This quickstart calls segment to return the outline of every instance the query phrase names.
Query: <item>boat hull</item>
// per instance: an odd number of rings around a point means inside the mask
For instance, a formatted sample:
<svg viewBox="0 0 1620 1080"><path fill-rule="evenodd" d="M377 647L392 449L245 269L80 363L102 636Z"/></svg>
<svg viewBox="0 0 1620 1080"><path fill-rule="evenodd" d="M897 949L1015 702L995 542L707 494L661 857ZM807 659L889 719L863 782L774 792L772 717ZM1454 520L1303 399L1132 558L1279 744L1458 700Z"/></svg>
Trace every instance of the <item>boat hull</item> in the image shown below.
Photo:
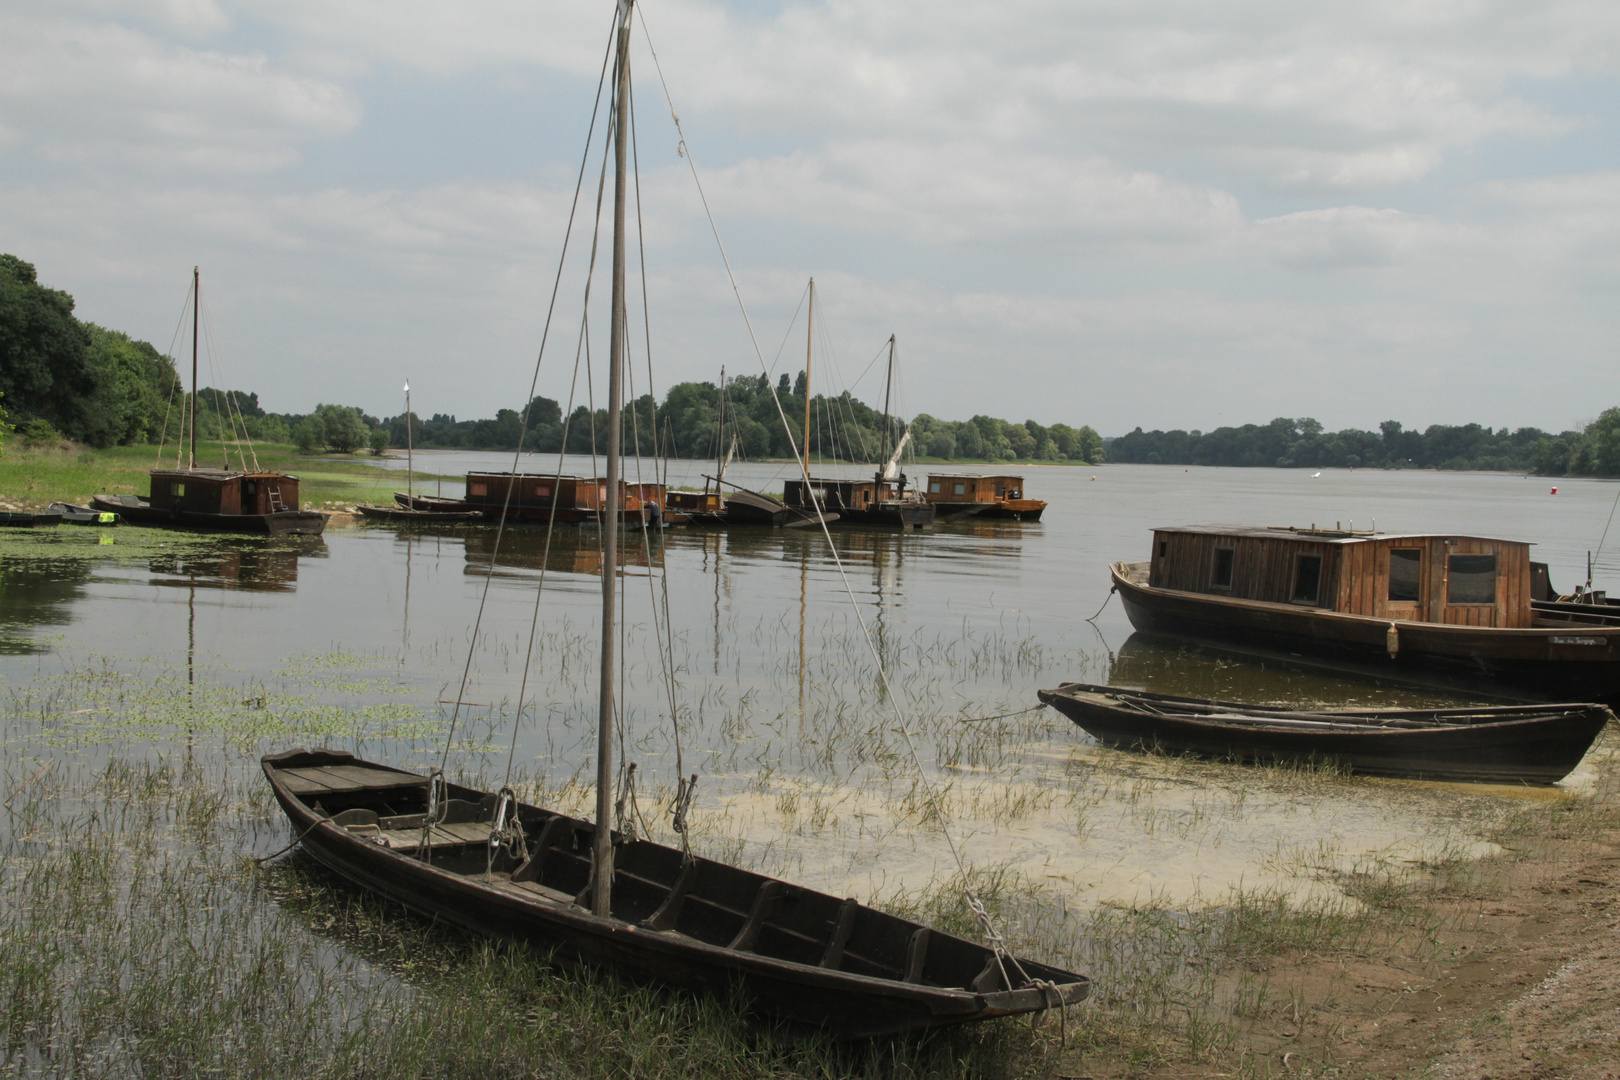
<svg viewBox="0 0 1620 1080"><path fill-rule="evenodd" d="M478 933L528 944L568 961L606 968L630 978L707 994L740 994L755 1012L849 1038L920 1030L1076 1003L1090 992L1087 979L1024 960L1025 971L1047 985L978 991L907 982L781 958L768 952L781 942L796 943L792 930L770 918L755 925L755 942L740 948L699 939L718 927L724 939L740 913L752 923L748 905L770 879L698 858L676 929L651 929L645 924L675 887L683 864L677 850L639 840L616 848L614 913L620 917L599 918L572 901L588 873L591 824L525 806L519 812L542 842L551 822L571 839L570 847L547 847L545 882L515 883L510 869L485 874L487 844L479 842L458 870L453 855L442 851L427 862L414 856L418 825L402 831L392 847L380 829L366 835L339 824L313 808L339 814L349 805L423 806L427 778L362 762L345 752L316 750L268 756L261 763L279 803L308 853L337 875L420 913ZM940 932L929 932L927 955L955 968L974 967L990 950ZM295 794L293 786L312 777L358 778L365 790ZM778 883L795 911L840 907L845 901ZM862 925L889 924L914 935L921 928L863 907L849 946L852 964ZM450 785L451 799L475 800L484 793Z"/></svg>
<svg viewBox="0 0 1620 1080"><path fill-rule="evenodd" d="M1125 749L1150 750L1261 763L1280 761L1336 764L1362 774L1482 782L1553 785L1576 767L1613 714L1598 704L1467 709L1296 712L1080 684L1066 684L1058 689L1039 691L1039 697L1104 744Z"/></svg>
<svg viewBox="0 0 1620 1080"><path fill-rule="evenodd" d="M1564 701L1596 701L1613 708L1620 705L1620 626L1552 625L1509 629L1391 620L1286 604L1228 598L1152 587L1134 580L1132 564L1114 563L1110 571L1133 627L1144 633L1266 649L1294 655L1311 655L1349 662L1367 670ZM1396 639L1392 656L1389 632L1393 625Z"/></svg>
<svg viewBox="0 0 1620 1080"><path fill-rule="evenodd" d="M0 527L23 528L53 527L62 524L64 515L60 513L6 512L0 512Z"/></svg>
<svg viewBox="0 0 1620 1080"><path fill-rule="evenodd" d="M195 531L211 531L269 535L320 535L324 530L328 515L313 511L293 510L278 511L267 514L219 514L155 507L135 496L132 503L119 498L99 495L92 498L92 506L98 510L118 513L126 523L166 527Z"/></svg>
<svg viewBox="0 0 1620 1080"><path fill-rule="evenodd" d="M413 509L403 506L382 506L367 504L356 504L355 511L369 520L412 525L459 524L477 523L485 519L481 512L472 510L454 511Z"/></svg>

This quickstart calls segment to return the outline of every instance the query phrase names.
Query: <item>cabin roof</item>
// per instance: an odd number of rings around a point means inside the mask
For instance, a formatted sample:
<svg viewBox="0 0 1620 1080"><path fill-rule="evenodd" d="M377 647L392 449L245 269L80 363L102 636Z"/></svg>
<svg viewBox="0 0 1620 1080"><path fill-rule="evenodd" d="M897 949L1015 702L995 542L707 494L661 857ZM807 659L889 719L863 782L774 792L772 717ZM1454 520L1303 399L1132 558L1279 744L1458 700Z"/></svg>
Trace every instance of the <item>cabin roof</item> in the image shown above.
<svg viewBox="0 0 1620 1080"><path fill-rule="evenodd" d="M526 479L551 480L582 480L588 478L575 474L537 473L501 471L469 471L466 476Z"/></svg>
<svg viewBox="0 0 1620 1080"><path fill-rule="evenodd" d="M1288 541L1347 545L1375 540L1426 539L1441 537L1529 545L1524 541L1452 533L1432 534L1367 532L1335 529L1284 526L1218 525L1192 525L1155 527L1154 532L1188 533L1260 538Z"/></svg>
<svg viewBox="0 0 1620 1080"><path fill-rule="evenodd" d="M1019 474L972 474L930 472L926 474L930 479L972 479L976 480L987 479L1002 479L1022 481L1023 476Z"/></svg>

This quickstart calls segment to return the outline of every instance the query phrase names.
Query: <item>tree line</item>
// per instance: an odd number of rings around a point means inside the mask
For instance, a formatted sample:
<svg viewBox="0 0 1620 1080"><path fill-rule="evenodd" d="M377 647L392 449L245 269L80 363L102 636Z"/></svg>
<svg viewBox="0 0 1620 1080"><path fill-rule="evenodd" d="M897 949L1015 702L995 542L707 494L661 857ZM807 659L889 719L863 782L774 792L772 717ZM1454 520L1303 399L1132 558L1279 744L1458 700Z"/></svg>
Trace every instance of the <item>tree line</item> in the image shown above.
<svg viewBox="0 0 1620 1080"><path fill-rule="evenodd" d="M1313 418L1276 418L1268 424L1218 428L1207 433L1197 430L1145 431L1140 427L1107 443L1108 460L1124 463L1225 466L1414 468L1532 472L1548 475L1620 475L1620 407L1607 410L1581 430L1554 434L1532 427L1495 429L1475 423L1460 425L1432 425L1423 430L1407 430L1399 421L1384 421L1377 432L1352 429L1329 432Z"/></svg>
<svg viewBox="0 0 1620 1080"><path fill-rule="evenodd" d="M1137 429L1105 442L1092 427L1007 421L982 414L957 422L920 413L907 424L844 393L812 397L809 452L822 460L880 462L908 432L915 456L938 460L1117 462L1179 465L1418 468L1530 471L1548 475L1620 476L1620 408L1610 408L1580 430L1552 434L1529 426L1512 431L1474 424L1406 430L1399 421L1384 421L1377 432L1348 429L1331 433L1311 417L1201 431ZM190 402L172 361L148 343L76 318L71 294L39 284L34 266L11 254L0 254L0 438L12 427L21 441L40 444L67 439L99 447L176 438ZM643 454L693 458L722 457L732 448L743 458L790 458L803 437L805 375L794 378L745 375L714 382L679 382L659 402L645 394L625 407L622 423L627 447ZM266 412L253 392L204 388L197 395L199 435L225 438L238 431L260 441L297 444L303 451L381 451L406 446L407 416L375 417L351 406L323 403L304 414ZM602 451L607 411L578 404L565 416L562 404L542 395L522 409L499 409L493 418L464 420L445 414L409 418L411 441L418 447L516 450L587 453Z"/></svg>

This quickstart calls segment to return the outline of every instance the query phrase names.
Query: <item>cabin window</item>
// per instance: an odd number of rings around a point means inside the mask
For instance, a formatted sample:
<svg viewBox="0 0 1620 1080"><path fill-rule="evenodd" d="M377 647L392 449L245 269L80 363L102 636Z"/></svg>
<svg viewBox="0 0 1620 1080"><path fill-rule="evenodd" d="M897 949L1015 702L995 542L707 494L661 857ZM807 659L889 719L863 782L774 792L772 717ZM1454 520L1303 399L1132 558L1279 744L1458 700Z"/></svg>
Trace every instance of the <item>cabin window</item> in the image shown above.
<svg viewBox="0 0 1620 1080"><path fill-rule="evenodd" d="M186 486L184 482L173 484L171 490L173 497L184 497L186 493Z"/></svg>
<svg viewBox="0 0 1620 1080"><path fill-rule="evenodd" d="M534 493L536 497L547 497L551 495L551 489L549 485L536 485Z"/></svg>
<svg viewBox="0 0 1620 1080"><path fill-rule="evenodd" d="M1158 545L1158 555L1161 559L1167 557L1168 551L1168 541L1160 541Z"/></svg>
<svg viewBox="0 0 1620 1080"><path fill-rule="evenodd" d="M1478 604L1496 604L1497 555L1493 554L1453 554L1448 557L1447 603L1453 605Z"/></svg>
<svg viewBox="0 0 1620 1080"><path fill-rule="evenodd" d="M937 494L941 492L941 484L937 481L930 481L929 486L929 493L933 494Z"/></svg>
<svg viewBox="0 0 1620 1080"><path fill-rule="evenodd" d="M253 481L244 481L242 488L243 495L250 498L256 495L257 491L257 483Z"/></svg>
<svg viewBox="0 0 1620 1080"><path fill-rule="evenodd" d="M481 497L487 496L487 485L484 483L473 483L468 485L468 496Z"/></svg>
<svg viewBox="0 0 1620 1080"><path fill-rule="evenodd" d="M1397 548L1390 550L1390 561L1388 581L1388 600L1392 602L1417 602L1421 600L1423 550L1414 548Z"/></svg>
<svg viewBox="0 0 1620 1080"><path fill-rule="evenodd" d="M965 483L956 483L954 486L954 494L959 495L965 494L966 490L966 487Z"/></svg>
<svg viewBox="0 0 1620 1080"><path fill-rule="evenodd" d="M1233 580L1233 569L1235 552L1233 548L1216 548L1214 552L1213 572L1211 582L1213 587L1220 588L1230 588Z"/></svg>
<svg viewBox="0 0 1620 1080"><path fill-rule="evenodd" d="M1292 598L1295 603L1317 604L1319 597L1322 557L1318 555L1302 555L1297 556L1295 580Z"/></svg>

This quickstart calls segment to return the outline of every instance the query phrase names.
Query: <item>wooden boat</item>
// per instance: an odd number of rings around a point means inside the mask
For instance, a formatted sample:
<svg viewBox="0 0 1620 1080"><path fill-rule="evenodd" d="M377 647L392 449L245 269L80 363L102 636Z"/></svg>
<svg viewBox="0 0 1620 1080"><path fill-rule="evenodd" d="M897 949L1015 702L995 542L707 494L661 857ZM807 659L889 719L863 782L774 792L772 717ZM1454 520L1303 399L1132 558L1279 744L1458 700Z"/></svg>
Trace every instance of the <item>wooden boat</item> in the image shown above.
<svg viewBox="0 0 1620 1080"><path fill-rule="evenodd" d="M461 505L496 520L567 524L595 523L602 521L608 493L607 479L514 472L470 472L466 474L466 493ZM636 483L618 480L618 512L620 523L640 525L644 522L652 527L677 523L673 514L666 511L667 494L665 485L658 483Z"/></svg>
<svg viewBox="0 0 1620 1080"><path fill-rule="evenodd" d="M1006 475L986 475L929 474L923 497L934 506L941 520L975 517L1031 521L1038 521L1047 505L1045 501L1023 498L1024 479L1020 476Z"/></svg>
<svg viewBox="0 0 1620 1080"><path fill-rule="evenodd" d="M1361 667L1559 701L1582 700L1620 706L1620 625L1576 622L1564 615L1535 610L1527 543L1479 537L1354 533L1343 530L1200 526L1156 529L1151 562L1113 564L1110 571L1131 622L1139 631L1351 661Z"/></svg>
<svg viewBox="0 0 1620 1080"><path fill-rule="evenodd" d="M49 512L8 511L0 513L0 527L19 528L52 527L62 523L63 517L62 513Z"/></svg>
<svg viewBox="0 0 1620 1080"><path fill-rule="evenodd" d="M1507 783L1553 784L1567 776L1578 764L1613 714L1600 703L1405 710L1401 709L1297 711L1073 683L1037 695L1104 744L1129 749L1155 750L1253 762L1289 761L1334 763L1361 774Z"/></svg>
<svg viewBox="0 0 1620 1080"><path fill-rule="evenodd" d="M616 690L622 670L615 661L622 509L643 494L619 480L626 358L624 317L610 319L606 476L589 482L601 526L601 613L594 815L589 821L518 803L508 788L496 795L446 783L441 772L425 776L358 760L344 751L295 751L263 758L263 770L298 839L312 855L343 877L423 913L483 933L534 943L567 960L608 967L625 977L708 993L735 993L755 1012L848 1038L905 1032L1064 1006L1086 998L1090 983L1082 976L1014 957L999 946L982 946L843 899L709 860L679 848L612 835ZM613 281L608 312L624 313L625 226L630 30L633 0L620 0L616 13ZM515 474L471 474L468 499L494 499L494 479L527 488L556 480ZM491 477L491 489L473 491L476 475ZM503 495L531 497L530 490L507 489ZM683 778L683 808L692 793ZM680 808L674 827L684 833ZM556 499L551 490L532 497Z"/></svg>
<svg viewBox="0 0 1620 1080"><path fill-rule="evenodd" d="M126 522L186 529L283 535L320 535L329 519L322 513L298 509L298 477L278 472L246 472L206 468L154 470L150 474L151 493L148 497L97 495L91 501L95 511L118 513Z"/></svg>
<svg viewBox="0 0 1620 1080"><path fill-rule="evenodd" d="M801 528L819 524L814 514L767 495L734 484L721 478L705 476L706 483L712 480L716 485L714 490L669 493L669 506L685 512L690 524L709 527L730 526L782 528ZM829 523L839 520L839 514L824 511L823 518ZM722 493L722 485L733 489Z"/></svg>
<svg viewBox="0 0 1620 1080"><path fill-rule="evenodd" d="M121 518L116 512L100 511L87 507L62 503L51 503L48 509L50 513L60 514L64 523L83 526L100 527L112 527L119 524Z"/></svg>
<svg viewBox="0 0 1620 1080"><path fill-rule="evenodd" d="M582 904L591 874L594 824L454 784L435 794L437 821L428 828L429 777L359 760L344 751L293 751L263 758L263 770L306 851L337 874L421 913L484 934L558 950L565 959L603 965L669 986L717 994L738 988L758 1012L851 1038L912 1031L1072 1004L1086 997L1090 984L1082 976L1014 957L844 899L701 858L684 859L679 849L639 840L616 847L612 913L599 917ZM522 843L492 844L492 830L515 818Z"/></svg>
<svg viewBox="0 0 1620 1080"><path fill-rule="evenodd" d="M195 267L190 297L193 316L192 391L189 397L189 447L186 468L152 470L148 497L97 495L90 500L95 511L117 514L132 523L200 530L286 535L320 535L327 521L326 514L298 509L298 477L245 465L238 470L197 467L198 352L200 307L200 269Z"/></svg>
<svg viewBox="0 0 1620 1080"><path fill-rule="evenodd" d="M478 512L466 500L461 499L413 494L406 492L394 492L395 503L403 508L423 511L449 513Z"/></svg>
<svg viewBox="0 0 1620 1080"><path fill-rule="evenodd" d="M384 506L369 504L356 504L355 511L367 519L398 524L428 525L433 524L462 524L478 522L485 520L484 514L477 510L440 510L418 509L400 505Z"/></svg>

